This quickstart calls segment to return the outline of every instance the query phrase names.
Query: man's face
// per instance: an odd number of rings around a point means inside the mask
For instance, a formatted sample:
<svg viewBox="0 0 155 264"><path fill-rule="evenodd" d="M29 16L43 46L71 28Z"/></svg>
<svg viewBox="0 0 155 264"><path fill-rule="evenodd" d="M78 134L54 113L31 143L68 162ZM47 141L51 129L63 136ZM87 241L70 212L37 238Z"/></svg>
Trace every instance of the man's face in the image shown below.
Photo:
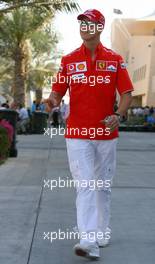
<svg viewBox="0 0 155 264"><path fill-rule="evenodd" d="M92 40L99 37L99 36L103 30L103 26L104 27L102 24L89 21L90 20L84 19L86 20L81 20L79 21L80 25L80 34L82 39L86 41Z"/></svg>

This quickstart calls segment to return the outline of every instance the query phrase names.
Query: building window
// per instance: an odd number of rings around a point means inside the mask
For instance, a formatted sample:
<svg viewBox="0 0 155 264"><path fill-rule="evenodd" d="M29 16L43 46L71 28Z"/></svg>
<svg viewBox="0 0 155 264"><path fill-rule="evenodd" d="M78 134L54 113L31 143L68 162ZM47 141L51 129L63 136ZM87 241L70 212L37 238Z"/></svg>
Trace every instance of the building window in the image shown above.
<svg viewBox="0 0 155 264"><path fill-rule="evenodd" d="M133 72L133 76L132 79L134 83L142 80L145 79L146 73L146 65L143 66L137 69Z"/></svg>

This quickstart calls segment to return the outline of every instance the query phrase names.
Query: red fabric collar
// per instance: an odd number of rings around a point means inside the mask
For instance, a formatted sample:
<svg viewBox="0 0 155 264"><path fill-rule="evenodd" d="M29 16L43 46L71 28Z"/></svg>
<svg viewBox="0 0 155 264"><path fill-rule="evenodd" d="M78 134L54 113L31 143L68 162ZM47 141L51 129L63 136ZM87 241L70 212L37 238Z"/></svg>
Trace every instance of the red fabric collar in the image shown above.
<svg viewBox="0 0 155 264"><path fill-rule="evenodd" d="M86 55L90 55L90 51L83 43L81 46L81 51ZM97 45L95 52L96 55L98 51L103 50L104 47L101 42Z"/></svg>

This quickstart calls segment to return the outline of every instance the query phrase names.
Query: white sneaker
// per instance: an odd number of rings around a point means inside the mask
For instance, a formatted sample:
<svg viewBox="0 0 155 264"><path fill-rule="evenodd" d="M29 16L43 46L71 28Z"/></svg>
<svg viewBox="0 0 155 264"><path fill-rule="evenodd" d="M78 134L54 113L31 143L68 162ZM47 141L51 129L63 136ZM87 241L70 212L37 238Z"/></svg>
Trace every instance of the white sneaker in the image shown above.
<svg viewBox="0 0 155 264"><path fill-rule="evenodd" d="M98 243L89 243L81 244L79 243L75 245L73 249L74 249L75 254L78 256L84 257L92 260L98 260L100 256L99 253L99 248L97 244Z"/></svg>
<svg viewBox="0 0 155 264"><path fill-rule="evenodd" d="M98 239L97 244L98 242L98 246L104 248L102 247L107 247L110 243L110 239L106 239L104 238L102 239Z"/></svg>
<svg viewBox="0 0 155 264"><path fill-rule="evenodd" d="M105 234L103 238L99 239L97 239L98 246L101 247L107 247L110 243L111 233L111 229L109 228L107 228Z"/></svg>

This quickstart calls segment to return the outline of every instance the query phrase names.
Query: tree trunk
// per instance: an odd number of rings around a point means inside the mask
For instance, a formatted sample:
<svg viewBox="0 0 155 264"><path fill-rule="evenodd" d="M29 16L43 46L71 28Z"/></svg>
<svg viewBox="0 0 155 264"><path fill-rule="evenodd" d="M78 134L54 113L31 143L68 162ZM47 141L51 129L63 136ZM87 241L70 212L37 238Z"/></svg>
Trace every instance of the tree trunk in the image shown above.
<svg viewBox="0 0 155 264"><path fill-rule="evenodd" d="M41 102L42 98L42 89L38 89L40 88L36 89L36 102L39 103Z"/></svg>
<svg viewBox="0 0 155 264"><path fill-rule="evenodd" d="M25 59L24 44L19 44L16 49L14 53L14 59L15 63L14 72L14 86L13 84L14 89L13 93L14 103L16 104L20 104L25 105L25 97L26 87L25 82L26 78L25 65Z"/></svg>

